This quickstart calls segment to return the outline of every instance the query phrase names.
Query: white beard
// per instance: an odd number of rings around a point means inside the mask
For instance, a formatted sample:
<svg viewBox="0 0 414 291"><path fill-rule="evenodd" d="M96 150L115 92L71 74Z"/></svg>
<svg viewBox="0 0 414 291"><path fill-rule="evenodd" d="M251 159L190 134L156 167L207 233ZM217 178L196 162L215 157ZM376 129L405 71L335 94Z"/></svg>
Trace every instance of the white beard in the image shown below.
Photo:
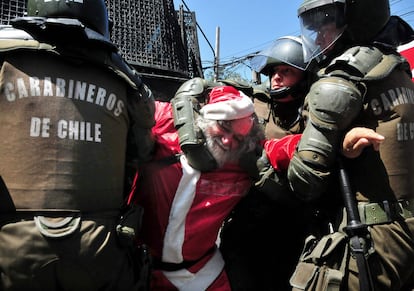
<svg viewBox="0 0 414 291"><path fill-rule="evenodd" d="M219 137L213 137L207 134L205 135L206 140L207 148L214 158L216 160L218 167L220 167L229 162L237 161L239 159L240 155L238 150L226 150L221 147Z"/></svg>

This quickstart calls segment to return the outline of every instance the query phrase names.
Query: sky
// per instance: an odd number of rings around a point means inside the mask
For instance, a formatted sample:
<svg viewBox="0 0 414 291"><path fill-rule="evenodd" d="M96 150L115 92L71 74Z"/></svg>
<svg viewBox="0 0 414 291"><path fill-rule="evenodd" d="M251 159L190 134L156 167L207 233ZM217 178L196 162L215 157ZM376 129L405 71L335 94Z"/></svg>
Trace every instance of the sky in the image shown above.
<svg viewBox="0 0 414 291"><path fill-rule="evenodd" d="M219 26L218 56L220 64L227 63L263 49L270 45L276 38L286 35L300 35L299 21L297 17L297 9L304 0L174 0L175 9L182 5L195 13L199 28L197 32L203 69L214 65L214 52L216 48L216 31ZM390 0L391 14L400 16L414 28L414 0ZM251 71L244 63L235 69L246 79L250 79Z"/></svg>

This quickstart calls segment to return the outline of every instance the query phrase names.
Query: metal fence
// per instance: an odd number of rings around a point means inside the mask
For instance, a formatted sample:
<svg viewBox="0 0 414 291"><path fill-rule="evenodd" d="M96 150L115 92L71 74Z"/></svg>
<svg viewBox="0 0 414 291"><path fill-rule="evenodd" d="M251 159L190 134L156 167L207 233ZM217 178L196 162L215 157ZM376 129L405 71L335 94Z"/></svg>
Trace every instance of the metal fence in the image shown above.
<svg viewBox="0 0 414 291"><path fill-rule="evenodd" d="M173 0L105 0L110 17L114 24L111 33L111 39L118 47L121 53L129 63L144 73L157 74L167 77L189 78L198 76L202 76L201 64L195 24L195 15L191 13L180 11L180 18L174 8ZM1 0L0 13L0 24L9 24L10 19L24 15L26 8L26 0Z"/></svg>

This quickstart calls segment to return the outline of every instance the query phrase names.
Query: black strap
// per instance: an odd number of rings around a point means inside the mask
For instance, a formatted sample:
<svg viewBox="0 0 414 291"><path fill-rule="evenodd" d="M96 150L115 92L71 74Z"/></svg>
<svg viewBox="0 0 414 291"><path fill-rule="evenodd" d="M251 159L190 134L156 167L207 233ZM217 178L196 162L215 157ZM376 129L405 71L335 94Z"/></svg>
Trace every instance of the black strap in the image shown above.
<svg viewBox="0 0 414 291"><path fill-rule="evenodd" d="M180 263L175 263L163 262L159 260L155 260L153 261L154 267L154 269L158 269L166 271L176 271L182 269L187 269L194 265L199 260L191 261L184 261Z"/></svg>
<svg viewBox="0 0 414 291"><path fill-rule="evenodd" d="M15 212L16 210L15 206L9 192L7 187L2 177L0 175L0 213L6 213Z"/></svg>
<svg viewBox="0 0 414 291"><path fill-rule="evenodd" d="M182 269L187 269L191 267L204 258L210 254L216 251L216 247L214 247L209 250L197 260L185 261L178 263L163 262L158 259L153 258L154 269L158 269L166 271L176 271Z"/></svg>
<svg viewBox="0 0 414 291"><path fill-rule="evenodd" d="M160 163L164 165L171 165L177 163L179 161L180 157L183 154L174 154L176 155L172 155L167 157L165 157L155 161L156 163Z"/></svg>

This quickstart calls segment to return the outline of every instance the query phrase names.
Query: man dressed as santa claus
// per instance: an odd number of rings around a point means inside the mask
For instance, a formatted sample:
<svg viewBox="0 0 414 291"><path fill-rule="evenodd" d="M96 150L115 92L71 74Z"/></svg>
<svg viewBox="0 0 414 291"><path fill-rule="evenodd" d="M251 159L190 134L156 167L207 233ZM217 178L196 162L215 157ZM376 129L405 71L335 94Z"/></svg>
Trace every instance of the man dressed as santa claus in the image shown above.
<svg viewBox="0 0 414 291"><path fill-rule="evenodd" d="M206 103L199 111L190 127L199 131L198 138L202 139L201 150L197 147L195 154L185 141L189 134L180 132L176 108L181 107L173 102L156 102L155 125L152 130L155 143L153 159L139 170L134 202L142 206L144 210L142 230L138 237L148 246L154 263L151 281L151 290L231 290L227 276L224 270L224 262L217 245L217 238L223 222L242 197L246 195L253 181L242 161L249 152L257 152L257 147L265 150L269 164L277 171L285 171L301 135L292 135L279 140L263 141L264 134L255 117L253 104L250 98L231 86L217 86L212 89L206 99ZM199 166L207 164L200 161L205 159L210 160L209 164L215 166L208 168Z"/></svg>

